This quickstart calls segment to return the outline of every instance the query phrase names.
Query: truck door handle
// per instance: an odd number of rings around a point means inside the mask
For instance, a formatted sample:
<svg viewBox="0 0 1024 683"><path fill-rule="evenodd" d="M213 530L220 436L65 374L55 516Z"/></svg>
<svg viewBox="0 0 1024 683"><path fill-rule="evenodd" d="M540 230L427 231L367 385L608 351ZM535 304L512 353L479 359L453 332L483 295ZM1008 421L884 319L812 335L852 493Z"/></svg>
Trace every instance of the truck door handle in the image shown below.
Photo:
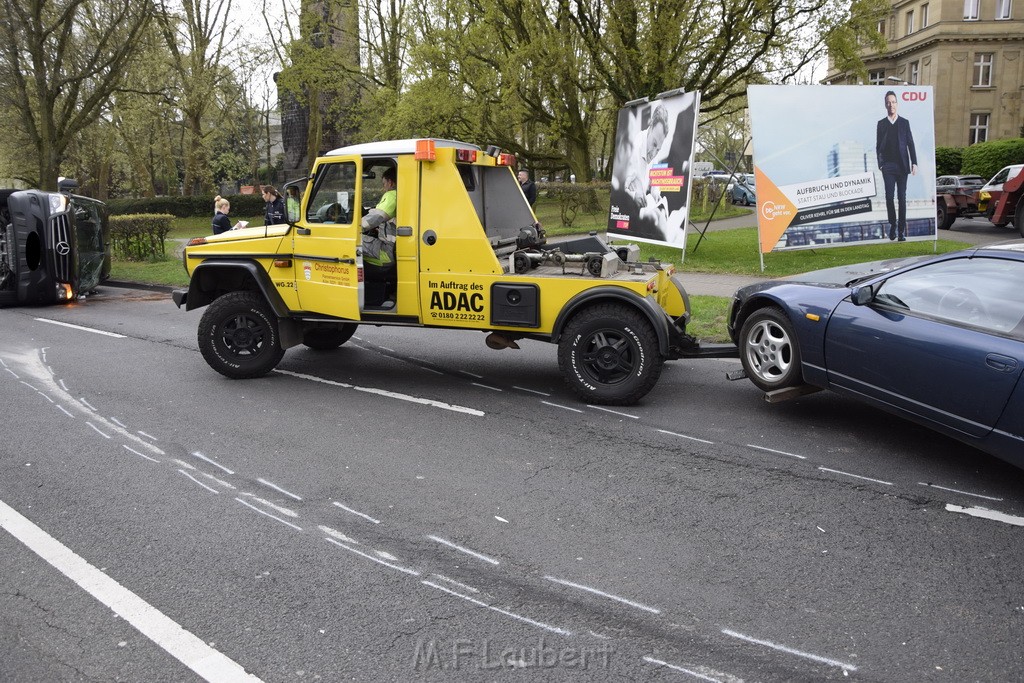
<svg viewBox="0 0 1024 683"><path fill-rule="evenodd" d="M306 236L311 234L312 232L310 229L306 228L297 228L296 231L297 234Z"/></svg>
<svg viewBox="0 0 1024 683"><path fill-rule="evenodd" d="M343 264L355 265L357 261L353 258L342 258L338 261Z"/></svg>

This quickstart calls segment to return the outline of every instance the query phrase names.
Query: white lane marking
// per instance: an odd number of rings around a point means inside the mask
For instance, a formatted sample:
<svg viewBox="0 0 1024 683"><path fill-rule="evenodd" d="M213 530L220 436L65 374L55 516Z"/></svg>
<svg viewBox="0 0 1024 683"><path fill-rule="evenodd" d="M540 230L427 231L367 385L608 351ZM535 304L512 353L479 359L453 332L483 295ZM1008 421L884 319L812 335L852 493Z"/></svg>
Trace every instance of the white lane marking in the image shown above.
<svg viewBox="0 0 1024 683"><path fill-rule="evenodd" d="M488 609L551 632L568 636L573 634L570 631L528 618L487 604L470 596L463 595L428 580L422 580L423 584L437 589L481 607Z"/></svg>
<svg viewBox="0 0 1024 683"><path fill-rule="evenodd" d="M502 517L495 515L494 518L499 521L507 524L511 522L508 520Z"/></svg>
<svg viewBox="0 0 1024 683"><path fill-rule="evenodd" d="M15 378L20 379L19 375L9 368L4 367L6 368L4 369Z"/></svg>
<svg viewBox="0 0 1024 683"><path fill-rule="evenodd" d="M481 379L484 378L480 375L475 374L464 370L457 371L461 374L468 376L475 379Z"/></svg>
<svg viewBox="0 0 1024 683"><path fill-rule="evenodd" d="M475 409L442 402L375 388L365 387L329 380L306 374L279 369L275 369L273 372L301 379L354 390L422 405L475 416L484 416L484 412Z"/></svg>
<svg viewBox="0 0 1024 683"><path fill-rule="evenodd" d="M261 681L256 676L246 673L242 667L169 618L137 595L121 585L82 558L0 500L0 526L97 600L123 618L142 634L205 680L210 681Z"/></svg>
<svg viewBox="0 0 1024 683"><path fill-rule="evenodd" d="M72 418L74 418L74 415L63 406L61 405L57 405L57 407L67 415Z"/></svg>
<svg viewBox="0 0 1024 683"><path fill-rule="evenodd" d="M515 385L513 385L513 389L547 397L548 397L552 394Z"/></svg>
<svg viewBox="0 0 1024 683"><path fill-rule="evenodd" d="M67 387L63 379L59 379L58 382L59 386L66 392L68 391Z"/></svg>
<svg viewBox="0 0 1024 683"><path fill-rule="evenodd" d="M269 481L262 478L258 478L257 481L262 484L283 494L297 501L302 501L303 499L301 497L286 490Z"/></svg>
<svg viewBox="0 0 1024 683"><path fill-rule="evenodd" d="M149 439L152 441L159 441L156 437L149 434L143 431L140 430L136 432L145 438Z"/></svg>
<svg viewBox="0 0 1024 683"><path fill-rule="evenodd" d="M163 451L121 428L97 413L96 409L83 399L76 399L67 393L66 389L58 389L58 384L50 373L42 365L36 353L24 353L15 357L19 366L49 393L65 404L64 411L74 417L68 409L87 415L89 419L103 427L106 431L115 433L142 449L147 450L157 455L164 455Z"/></svg>
<svg viewBox="0 0 1024 683"><path fill-rule="evenodd" d="M275 504L264 499L258 497L251 493L244 492L239 495L248 497L280 513L292 518L298 518L299 514L292 510Z"/></svg>
<svg viewBox="0 0 1024 683"><path fill-rule="evenodd" d="M285 520L280 518L245 501L240 498L236 497L235 500L255 511L261 514L271 518L283 524L299 531L303 531L302 528Z"/></svg>
<svg viewBox="0 0 1024 683"><path fill-rule="evenodd" d="M815 661L821 663L840 668L845 672L858 670L856 666L848 663L801 651L785 646L768 641L754 638L728 629L721 629L723 634L742 640L774 649L783 652Z"/></svg>
<svg viewBox="0 0 1024 683"><path fill-rule="evenodd" d="M428 535L427 538L434 541L494 565L498 565L499 561L480 553L459 545L440 537L433 535Z"/></svg>
<svg viewBox="0 0 1024 683"><path fill-rule="evenodd" d="M172 462L176 463L185 469L194 471L198 471L196 467L190 463L176 458L172 458Z"/></svg>
<svg viewBox="0 0 1024 683"><path fill-rule="evenodd" d="M666 430L658 429L657 431L665 434L682 438L703 443L710 444L715 444L711 441L673 432Z"/></svg>
<svg viewBox="0 0 1024 683"><path fill-rule="evenodd" d="M379 524L380 521L363 513L357 511L353 509L347 507L339 502L335 501L334 500L333 505L342 509L352 514L356 515L365 519L375 524Z"/></svg>
<svg viewBox="0 0 1024 683"><path fill-rule="evenodd" d="M746 445L751 448L785 456L797 458L803 460L808 459L804 456L779 450L768 448L751 444Z"/></svg>
<svg viewBox="0 0 1024 683"><path fill-rule="evenodd" d="M558 408L578 413L583 413L584 411L566 406L546 401L541 401L541 403L549 406Z"/></svg>
<svg viewBox="0 0 1024 683"><path fill-rule="evenodd" d="M723 683L723 679L711 677L683 667L671 664L661 660L658 660L648 656L644 656L642 659L647 662L665 667L677 671L690 675L704 681L707 681L711 683Z"/></svg>
<svg viewBox="0 0 1024 683"><path fill-rule="evenodd" d="M420 370L425 371L442 376L445 374L438 370L422 365L419 366L417 366Z"/></svg>
<svg viewBox="0 0 1024 683"><path fill-rule="evenodd" d="M355 545L361 544L356 540L335 529L322 525L318 525L318 529L324 533L343 542Z"/></svg>
<svg viewBox="0 0 1024 683"><path fill-rule="evenodd" d="M497 392L503 392L503 390L499 388L484 384L476 382L472 382L471 385L474 386L491 390Z"/></svg>
<svg viewBox="0 0 1024 683"><path fill-rule="evenodd" d="M375 554L379 557L393 562L397 562L399 558L385 551L381 550L374 550Z"/></svg>
<svg viewBox="0 0 1024 683"><path fill-rule="evenodd" d="M236 490L236 487L229 483L218 478L211 474L204 472L200 471L199 474L209 479L230 490Z"/></svg>
<svg viewBox="0 0 1024 683"><path fill-rule="evenodd" d="M438 574L432 574L436 577L441 580L445 581L461 588L469 591L473 593L477 593L481 592L478 589L457 581L446 576Z"/></svg>
<svg viewBox="0 0 1024 683"><path fill-rule="evenodd" d="M945 508L947 511L965 514L971 516L997 521L1016 526L1024 526L1024 518L978 507L964 507L951 504L947 504Z"/></svg>
<svg viewBox="0 0 1024 683"><path fill-rule="evenodd" d="M192 453L193 456L213 465L218 468L230 475L236 474L235 472L220 464L198 451Z"/></svg>
<svg viewBox="0 0 1024 683"><path fill-rule="evenodd" d="M46 394L41 391L37 392L45 399L54 404L56 403L53 399Z"/></svg>
<svg viewBox="0 0 1024 683"><path fill-rule="evenodd" d="M0 359L0 366L6 368L7 366L6 362L2 359Z"/></svg>
<svg viewBox="0 0 1024 683"><path fill-rule="evenodd" d="M93 328L81 326L64 322L43 318L35 318L36 321L47 323L74 329L85 331L116 338L126 338L126 335L119 334Z"/></svg>
<svg viewBox="0 0 1024 683"><path fill-rule="evenodd" d="M418 571L390 563L384 560L358 550L330 537L324 539L333 544L372 561L407 574L418 576L422 575Z"/></svg>
<svg viewBox="0 0 1024 683"><path fill-rule="evenodd" d="M984 495L951 488L944 487L939 485L922 482L919 482L919 485L934 488L941 490L960 494L983 499L998 502L1002 502L1004 498L993 497Z"/></svg>
<svg viewBox="0 0 1024 683"><path fill-rule="evenodd" d="M88 421L85 423L100 435L107 439L111 439L111 436L107 434L102 431L95 425Z"/></svg>
<svg viewBox="0 0 1024 683"><path fill-rule="evenodd" d="M660 614L661 610L596 589L591 587L550 576L543 576L544 579L563 585L581 590L622 603L635 608L655 614Z"/></svg>
<svg viewBox="0 0 1024 683"><path fill-rule="evenodd" d="M619 411L614 410L601 406L588 404L588 407L593 409L600 410L621 416L633 419L639 419L639 416L633 415Z"/></svg>
<svg viewBox="0 0 1024 683"><path fill-rule="evenodd" d="M195 483L207 490L215 494L219 495L219 491L211 487L200 481L183 469L178 469L177 471Z"/></svg>
<svg viewBox="0 0 1024 683"><path fill-rule="evenodd" d="M882 480L866 477L842 471L824 467L817 467L821 471L834 473L858 479L890 486L894 485L893 483Z"/></svg>
<svg viewBox="0 0 1024 683"><path fill-rule="evenodd" d="M20 383L33 390L34 391L39 391L36 387L29 383L21 379Z"/></svg>
<svg viewBox="0 0 1024 683"><path fill-rule="evenodd" d="M161 462L158 460L143 454L126 445L123 444L123 448L124 448L130 452L143 458L155 462Z"/></svg>
<svg viewBox="0 0 1024 683"><path fill-rule="evenodd" d="M114 417L109 417L110 421L112 422L123 429L127 429L127 425L124 424L116 418Z"/></svg>

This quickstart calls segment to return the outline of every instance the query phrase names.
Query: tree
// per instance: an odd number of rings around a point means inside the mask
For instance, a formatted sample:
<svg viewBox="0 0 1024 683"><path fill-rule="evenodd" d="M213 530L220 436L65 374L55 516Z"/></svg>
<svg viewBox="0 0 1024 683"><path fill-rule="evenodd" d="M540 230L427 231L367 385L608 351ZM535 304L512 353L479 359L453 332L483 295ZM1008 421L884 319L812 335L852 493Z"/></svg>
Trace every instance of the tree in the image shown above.
<svg viewBox="0 0 1024 683"><path fill-rule="evenodd" d="M35 178L28 177L32 184L44 189L55 190L66 150L76 135L97 120L113 92L119 87L129 61L137 51L138 37L154 16L150 0L0 0L0 87L13 104L19 132L33 149L36 157Z"/></svg>

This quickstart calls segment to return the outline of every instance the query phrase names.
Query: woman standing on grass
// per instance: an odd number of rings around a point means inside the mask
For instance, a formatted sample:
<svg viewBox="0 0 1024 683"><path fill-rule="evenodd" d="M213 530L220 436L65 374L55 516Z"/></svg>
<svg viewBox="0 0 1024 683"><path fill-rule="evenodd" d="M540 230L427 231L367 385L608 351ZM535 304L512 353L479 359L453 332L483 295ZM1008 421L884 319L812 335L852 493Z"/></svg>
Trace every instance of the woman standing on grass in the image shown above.
<svg viewBox="0 0 1024 683"><path fill-rule="evenodd" d="M215 214L212 223L213 234L219 234L228 231L232 229L232 225L228 215L230 208L230 204L228 200L218 195L215 198Z"/></svg>

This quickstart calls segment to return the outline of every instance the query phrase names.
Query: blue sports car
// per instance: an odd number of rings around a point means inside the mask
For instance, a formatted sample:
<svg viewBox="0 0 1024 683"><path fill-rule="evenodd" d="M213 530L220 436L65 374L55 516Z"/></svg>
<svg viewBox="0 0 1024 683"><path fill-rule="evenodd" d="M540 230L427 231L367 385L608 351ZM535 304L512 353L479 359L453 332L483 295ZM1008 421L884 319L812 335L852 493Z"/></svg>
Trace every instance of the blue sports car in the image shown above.
<svg viewBox="0 0 1024 683"><path fill-rule="evenodd" d="M1024 243L1022 239L935 256L917 257L838 267L743 287L735 293L728 316L729 334L737 345L745 373L758 388L777 396L825 388L863 401L936 430L1024 468Z"/></svg>

